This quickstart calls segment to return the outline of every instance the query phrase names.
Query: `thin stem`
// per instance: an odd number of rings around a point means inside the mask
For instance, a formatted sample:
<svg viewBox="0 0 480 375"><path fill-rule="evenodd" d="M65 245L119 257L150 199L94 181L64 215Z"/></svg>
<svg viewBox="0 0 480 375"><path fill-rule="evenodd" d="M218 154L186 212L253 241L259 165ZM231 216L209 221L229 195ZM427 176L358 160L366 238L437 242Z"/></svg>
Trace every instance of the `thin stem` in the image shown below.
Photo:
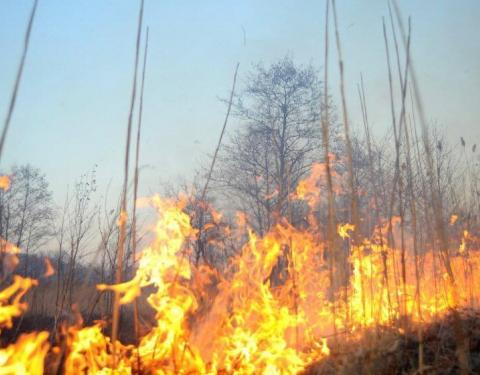
<svg viewBox="0 0 480 375"><path fill-rule="evenodd" d="M38 3L38 0L35 0L31 11L29 20L25 34L24 41L23 49L15 81L10 100L8 111L5 119L3 128L0 140L0 161L1 158L8 130L10 126L11 121L14 110L22 77L27 54L29 47L31 32L35 16Z"/></svg>
<svg viewBox="0 0 480 375"><path fill-rule="evenodd" d="M126 236L127 206L127 190L128 182L129 160L133 115L136 97L137 76L138 68L140 45L143 18L144 0L140 0L140 6L138 18L138 22L135 55L134 71L130 105L127 127L125 156L124 163L124 176L120 215L119 216L119 238L116 257L117 262L115 278L115 283L119 285L122 281L124 251ZM120 317L120 296L119 292L115 292L114 297L112 331L113 355L114 366L116 366L116 343L118 335L118 328Z"/></svg>
<svg viewBox="0 0 480 375"><path fill-rule="evenodd" d="M334 260L340 260L336 245L336 219L334 195L333 185L330 161L329 140L329 114L328 91L328 67L329 45L329 0L326 0L325 21L325 39L324 62L324 84L323 107L323 111L321 111L321 120L323 144L325 169L326 169L328 192L328 223L327 234L329 255L329 264L330 284L333 294L337 288L335 280L334 267L335 267ZM336 304L332 302L333 326L336 341L337 336L336 317ZM340 264L337 264L338 268L341 268Z"/></svg>
<svg viewBox="0 0 480 375"><path fill-rule="evenodd" d="M347 152L347 165L349 173L349 182L351 193L351 208L352 222L355 228L353 235L353 240L354 248L358 248L360 241L360 222L358 212L358 204L357 189L354 176L353 161L353 151L350 133L350 129L347 105L346 101L345 84L344 64L342 54L340 37L338 27L338 20L336 8L336 1L332 0L332 7L334 19L337 52L340 77L340 86L345 136ZM363 266L360 267L361 288L363 313L365 314L365 296L363 282ZM362 251L357 251L360 259L360 264L363 264L362 259Z"/></svg>
<svg viewBox="0 0 480 375"><path fill-rule="evenodd" d="M217 157L226 128L230 114L234 95L237 77L239 66L239 62L237 62L234 73L233 81L229 99L228 106L226 114L222 128L215 151L212 160L205 184L203 188L202 193L200 199L200 204L202 205L206 197L207 192L209 183L210 182ZM197 266L200 259L200 256L204 256L203 246L202 239L202 233L204 222L204 211L205 211L202 207L199 218L198 232L197 237L197 250L195 262Z"/></svg>
<svg viewBox="0 0 480 375"><path fill-rule="evenodd" d="M236 83L239 66L239 62L237 62L235 69L233 80L232 88L230 94L227 111L222 128L218 141L212 160L205 184L203 190L202 189L201 202L205 199L209 183L211 179L212 174L217 157L221 144L226 128L230 114L233 102L233 98L235 90Z"/></svg>
<svg viewBox="0 0 480 375"><path fill-rule="evenodd" d="M140 145L142 121L143 109L143 103L146 68L148 52L149 33L149 29L147 26L144 51L143 68L142 73L140 95L138 117L138 122L136 142L135 162L134 181L133 206L132 211L132 233L131 237L132 257L132 268L135 264L136 258L137 239L136 232L136 213L138 192L139 174L139 165ZM136 298L133 303L134 311L134 333L137 341L139 336L138 315L138 304Z"/></svg>

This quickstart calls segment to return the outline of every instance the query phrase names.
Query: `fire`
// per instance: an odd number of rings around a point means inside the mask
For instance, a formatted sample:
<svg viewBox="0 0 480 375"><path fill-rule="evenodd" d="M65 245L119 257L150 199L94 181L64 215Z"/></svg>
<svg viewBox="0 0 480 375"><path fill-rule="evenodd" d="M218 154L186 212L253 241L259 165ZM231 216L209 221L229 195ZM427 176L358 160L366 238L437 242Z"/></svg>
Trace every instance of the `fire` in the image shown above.
<svg viewBox="0 0 480 375"><path fill-rule="evenodd" d="M102 332L101 326L98 324L93 326L80 329L73 327L69 327L67 335L67 345L69 352L66 358L65 365L65 374L71 374L86 373L90 374L109 373L107 369L111 369L115 368L112 354L111 353L111 343L109 338L105 336ZM120 345L118 349L120 359L117 363L116 373L121 374L129 374L130 364L126 364L124 359L126 352L126 348Z"/></svg>
<svg viewBox="0 0 480 375"><path fill-rule="evenodd" d="M450 263L455 280L457 296L453 296L443 261L438 252L428 248L416 256L412 250L412 239L405 239L406 252L403 259L401 249L389 245L385 227L374 228L371 237L353 241L349 238L356 229L351 223L338 224L336 250L345 252L348 277L336 287L333 283L332 254L313 215L308 215L309 225L300 229L282 218L266 235L260 236L248 228L246 215L237 214L239 226L248 230L246 241L226 269L220 272L206 265L194 266L192 260L192 247L198 234L185 210L187 199L171 200L155 196L149 200L159 216L154 228L154 240L141 252L134 277L120 285L98 285L98 290L118 292L123 305L133 302L145 289L154 290L148 297L148 303L155 313L156 323L135 345L113 344L104 331L105 322L86 327L77 326L63 327L65 339L62 347L52 348L53 353L64 352L62 372L70 374L84 373L231 374L297 374L311 363L330 355L334 349L330 338L341 332L343 340L358 340L365 329L382 325L395 326L404 331L406 324L418 325L433 321L445 315L453 308L479 308L480 273L476 272L480 265L478 241L471 231L464 230L450 253ZM48 333L38 332L22 336L14 343L0 350L0 373L42 373L49 348ZM13 319L24 313L27 307L22 298L29 289L38 283L34 280L13 275L10 285L0 292L0 328L11 327ZM313 207L320 188L314 179L323 177L323 168L314 168L315 176L300 184L294 199L305 199L309 207ZM4 240L2 244L4 264L14 265L18 249ZM398 235L399 219L393 219L393 236ZM212 216L215 223L221 222L221 215L215 212ZM54 271L47 261L47 276ZM419 274L414 273L417 266L421 268ZM214 292L206 290L214 284ZM406 271L402 276L402 265Z"/></svg>
<svg viewBox="0 0 480 375"><path fill-rule="evenodd" d="M26 374L39 375L43 374L45 358L49 349L48 336L48 332L35 332L33 333L21 335L16 342L0 350L0 373L5 374ZM6 328L11 328L13 324L13 319L22 315L27 310L27 305L22 299L29 289L33 286L37 285L37 281L32 279L14 275L11 284L5 288L0 293L0 330ZM18 263L18 259L16 255L20 251L17 247L7 241L0 239L0 255L6 265L3 270L11 271Z"/></svg>
<svg viewBox="0 0 480 375"><path fill-rule="evenodd" d="M0 175L0 189L6 191L10 188L11 182L10 177L7 175Z"/></svg>
<svg viewBox="0 0 480 375"><path fill-rule="evenodd" d="M55 274L55 271L49 259L48 258L44 258L45 266L45 271L43 277L47 278Z"/></svg>
<svg viewBox="0 0 480 375"><path fill-rule="evenodd" d="M12 319L19 316L26 311L27 307L26 303L22 302L22 298L31 287L37 284L36 280L26 278L16 275L14 275L12 283L0 292L0 327L12 328Z"/></svg>
<svg viewBox="0 0 480 375"><path fill-rule="evenodd" d="M42 375L44 372L44 361L49 349L48 338L48 332L40 332L21 335L17 341L4 349L0 349L0 373L5 374L21 374Z"/></svg>
<svg viewBox="0 0 480 375"><path fill-rule="evenodd" d="M338 233L342 239L349 238L350 238L350 236L349 232L353 231L355 229L354 225L348 223L346 224L339 224L337 230Z"/></svg>
<svg viewBox="0 0 480 375"><path fill-rule="evenodd" d="M286 331L296 326L297 318L290 309L274 297L272 289L268 280L282 250L280 239L273 233L260 240L251 232L249 241L245 246L236 264L238 270L231 281L224 286L231 300L231 312L224 317L217 341L215 357L219 360L220 366L229 372L250 373L257 371L264 373L276 373L287 370L291 373L295 373L302 369L304 362L300 354L287 344Z"/></svg>

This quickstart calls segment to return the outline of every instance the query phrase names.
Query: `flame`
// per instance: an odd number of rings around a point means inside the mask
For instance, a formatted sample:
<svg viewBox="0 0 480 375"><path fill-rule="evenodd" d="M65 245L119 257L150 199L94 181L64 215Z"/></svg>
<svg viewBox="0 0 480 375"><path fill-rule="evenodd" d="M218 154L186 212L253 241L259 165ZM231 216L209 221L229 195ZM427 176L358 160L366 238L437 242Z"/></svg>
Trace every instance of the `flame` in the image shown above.
<svg viewBox="0 0 480 375"><path fill-rule="evenodd" d="M129 304L148 290L153 290L146 300L155 313L155 324L135 345L113 344L104 331L106 323L99 322L89 327L73 326L65 328L63 373L112 374L152 373L159 374L298 374L311 363L331 355L333 348L327 338L343 331L342 340L360 340L365 329L382 325L406 329L400 322L405 317L413 325L426 324L444 316L453 308L478 308L480 301L480 274L476 271L480 265L480 243L471 229L458 232L456 247L449 254L449 261L456 288L452 288L452 283L440 254L433 249L427 248L416 254L413 250L413 239L406 235L404 239L405 252L390 245L384 221L372 230L371 236L353 242L349 240L352 231L357 230L351 223L338 224L335 251L346 253L344 269L348 269L348 277L337 286L333 281L336 269L334 250L327 245L316 215L306 214L309 226L297 227L283 219L261 237L248 227L248 216L237 212L237 228L222 233L233 236L237 229L247 239L223 271L204 264L197 267L191 261L193 244L198 233L186 211L187 197L176 200L154 196L148 201L156 210L158 219L153 229L155 239L140 253L133 278L117 285L97 285L98 290L119 292L121 305ZM0 350L0 373L42 373L49 346L47 333L40 332L21 336L18 341ZM27 307L22 298L37 281L15 275L10 285L0 292L0 328L12 327L13 319L24 313ZM319 165L308 179L300 184L293 198L305 200L312 211L321 202L318 198L325 169ZM19 249L5 241L1 241L4 264L14 265ZM209 231L221 222L222 215L212 210L211 219ZM400 219L395 217L392 221L392 236L399 237ZM46 260L46 276L54 271ZM121 213L121 220L127 220L126 213ZM417 266L422 270L418 275L414 272Z"/></svg>
<svg viewBox="0 0 480 375"><path fill-rule="evenodd" d="M12 319L21 315L27 308L27 304L21 300L22 298L31 287L38 284L35 279L25 278L14 274L11 284L2 290L0 292L0 328L12 328ZM0 237L0 254L3 259L3 270L10 274L19 262L17 255L20 251L19 248Z"/></svg>
<svg viewBox="0 0 480 375"><path fill-rule="evenodd" d="M297 318L287 306L282 306L281 302L275 298L268 279L282 251L281 243L277 237L277 233L271 233L260 240L251 232L249 239L236 263L238 270L231 281L222 287L231 300L231 313L226 313L219 325L223 328L217 333L215 357L220 367L228 372L250 374L257 372L264 373L296 373L304 367L305 363L300 354L287 344L286 330L296 327Z"/></svg>
<svg viewBox="0 0 480 375"><path fill-rule="evenodd" d="M11 185L11 180L9 176L7 175L0 175L0 189L5 191L9 190L9 189Z"/></svg>
<svg viewBox="0 0 480 375"><path fill-rule="evenodd" d="M43 275L43 277L47 278L55 274L55 270L52 265L49 259L48 258L44 258L45 267L45 271Z"/></svg>
<svg viewBox="0 0 480 375"><path fill-rule="evenodd" d="M155 239L151 245L144 249L140 258L137 271L133 279L125 283L111 286L99 285L98 290L113 290L121 294L120 303L125 304L130 302L141 293L141 288L148 286L155 286L157 291L150 295L148 299L149 304L156 311L157 325L146 335L142 338L138 348L138 355L143 365L149 368L162 367L166 373L175 373L175 369L182 368L204 372L204 366L198 354L188 346L187 335L187 313L195 311L197 304L192 291L187 288L186 283L191 277L192 271L189 263L186 259L183 247L185 240L193 236L195 231L190 225L190 217L181 210L185 207L186 201L182 201L176 206L171 200L162 200L157 195L151 199L151 203L158 211L159 219L155 228Z"/></svg>
<svg viewBox="0 0 480 375"><path fill-rule="evenodd" d="M33 333L21 335L16 342L0 350L0 373L5 374L43 374L45 356L46 356L49 349L48 338L49 334L46 332L35 332ZM12 328L13 324L13 319L22 315L27 310L27 304L22 299L31 287L38 284L36 280L15 275L10 285L0 291L0 330L6 328ZM4 270L12 271L18 263L17 255L19 252L19 248L5 240L0 238L0 254L3 258Z"/></svg>
<svg viewBox="0 0 480 375"><path fill-rule="evenodd" d="M2 259L2 268L4 273L9 274L15 269L19 262L17 255L20 251L20 249L11 243L0 237L0 259Z"/></svg>
<svg viewBox="0 0 480 375"><path fill-rule="evenodd" d="M12 284L7 287L0 292L0 327L12 328L12 319L21 315L27 308L27 303L20 301L25 294L32 286L37 285L37 281L29 278L24 278L15 274L14 276Z"/></svg>
<svg viewBox="0 0 480 375"><path fill-rule="evenodd" d="M44 372L44 360L49 349L48 338L48 332L40 332L21 335L17 341L4 349L0 349L0 374L21 374L42 375Z"/></svg>
<svg viewBox="0 0 480 375"><path fill-rule="evenodd" d="M353 231L355 228L353 224L345 223L347 224L339 224L337 227L337 231L340 236L342 239L349 238L350 238L350 234L347 232Z"/></svg>

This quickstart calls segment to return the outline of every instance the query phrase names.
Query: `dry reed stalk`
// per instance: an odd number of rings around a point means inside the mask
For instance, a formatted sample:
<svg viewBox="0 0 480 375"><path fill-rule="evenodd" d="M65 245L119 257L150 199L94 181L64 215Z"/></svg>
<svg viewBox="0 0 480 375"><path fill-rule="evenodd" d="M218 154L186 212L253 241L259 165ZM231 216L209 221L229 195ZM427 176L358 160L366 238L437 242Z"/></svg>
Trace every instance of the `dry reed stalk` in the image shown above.
<svg viewBox="0 0 480 375"><path fill-rule="evenodd" d="M234 96L237 77L239 66L239 62L237 62L234 73L233 81L228 104L227 111L222 128L217 144L212 160L210 167L205 184L202 191L201 200L202 201L205 199L208 187L216 161L221 144L226 128L229 118L233 101L233 96Z"/></svg>
<svg viewBox="0 0 480 375"><path fill-rule="evenodd" d="M415 113L415 107L413 101L413 94L410 87L410 95L412 110L412 130L411 132L414 138L414 142L415 146L414 151L415 153L416 167L420 176L422 193L424 204L424 221L426 225L426 233L427 239L430 239L432 254L434 256L433 263L434 282L435 310L435 319L438 311L438 287L437 283L438 275L436 263L436 257L434 235L429 218L431 218L433 214L431 210L430 204L425 204L430 198L428 191L426 178L423 172L427 168L423 165L420 148L420 143L417 128ZM424 249L427 247L425 239Z"/></svg>
<svg viewBox="0 0 480 375"><path fill-rule="evenodd" d="M149 29L147 26L146 31L143 65L141 83L139 103L138 118L136 141L135 160L134 183L132 218L132 233L131 237L132 259L132 267L134 267L136 260L136 249L137 245L136 226L136 213L138 192L139 174L139 164L140 146L141 132L143 109L144 88L145 82L146 68L148 52L149 33ZM133 303L134 333L136 341L139 337L138 314L138 304L136 298Z"/></svg>
<svg viewBox="0 0 480 375"><path fill-rule="evenodd" d="M354 226L353 239L353 247L358 249L360 264L364 264L362 260L363 256L362 253L358 247L361 241L360 236L361 231L358 210L358 200L357 187L355 182L353 164L353 151L350 133L350 128L347 105L346 101L345 84L344 64L342 54L341 44L338 26L338 20L336 8L336 1L332 0L332 6L334 21L335 35L338 59L338 63L340 76L340 87L343 119L344 125L346 146L347 150L347 166L349 173L349 182L351 193L351 208L352 222ZM364 317L366 312L365 303L363 266L359 267L362 301L362 305Z"/></svg>
<svg viewBox="0 0 480 375"><path fill-rule="evenodd" d="M469 204L473 207L477 206L476 202L476 198L475 177L468 157L466 151L465 142L464 144L462 140L463 156L463 161L465 162L466 168L464 173L467 174L467 178L464 184L463 195L463 200L462 204L466 212ZM469 276L470 278L473 273L473 264L471 263L470 254L468 247L464 250L466 250L466 256L464 259L464 267L465 277ZM464 228L469 232L475 227L472 223L472 218L468 215L466 224ZM470 306L474 307L473 288L473 283L469 283ZM467 196L467 184L469 189L469 196ZM475 148L471 150L474 152ZM457 206L461 206L458 203Z"/></svg>
<svg viewBox="0 0 480 375"><path fill-rule="evenodd" d="M60 237L58 240L58 255L56 267L56 282L55 305L54 322L52 331L56 332L58 322L61 312L60 300L61 294L61 287L60 287L63 274L62 259L63 245L65 233L65 221L67 212L68 202L69 202L68 191L67 193L62 214L62 218L59 231Z"/></svg>
<svg viewBox="0 0 480 375"><path fill-rule="evenodd" d="M407 323L406 316L407 312L406 305L407 292L406 291L406 259L405 236L405 224L403 198L403 185L402 174L399 172L399 201L401 232L401 258L402 276L403 298L403 312L405 316L405 324ZM399 150L401 145L402 130L407 127L405 119L406 109L406 97L408 81L408 75L410 59L411 22L409 17L408 24L408 32L406 50L406 60L405 64L404 80L400 81L401 93L401 109L399 121ZM398 49L396 50L398 69L401 72L399 53L398 55ZM401 73L398 77L402 78Z"/></svg>
<svg viewBox="0 0 480 375"><path fill-rule="evenodd" d="M452 310L454 321L453 323L457 346L457 357L462 375L466 375L470 373L470 369L468 349L468 343L457 307L459 299L455 277L452 268L450 259L448 237L444 226L443 205L438 192L434 185L430 182L430 189L434 214L435 225L440 244L441 258L447 274L454 303ZM409 71L411 76L416 107L418 112L422 129L422 135L427 162L427 172L432 182L435 177L435 169L433 163L433 157L429 137L429 132L423 104L413 63L411 62ZM407 44L407 40L405 30L401 13L396 0L392 0L398 25L402 35L402 39L405 49Z"/></svg>
<svg viewBox="0 0 480 375"><path fill-rule="evenodd" d="M11 121L14 110L22 77L27 54L29 47L31 32L35 16L38 3L38 0L35 0L33 4L26 30L24 40L23 48L21 57L20 62L18 66L17 73L14 85L11 96L9 105L2 132L0 140L0 161L1 158L8 130L10 126Z"/></svg>
<svg viewBox="0 0 480 375"><path fill-rule="evenodd" d="M371 148L369 135L368 122L368 115L366 107L365 98L364 85L362 72L360 75L361 85L357 84L357 92L359 96L363 124L366 131L366 135L368 135L367 146L367 151L369 158L369 172L370 176L373 176L373 173L371 169ZM373 296L373 267L369 267L370 269L369 280L370 292L370 296ZM367 237L372 232L372 226L370 216L366 219L368 220L366 231ZM373 316L374 314L373 308L374 308L373 302L370 306L370 315ZM376 197L374 192L374 204L373 211L377 213L377 205L375 205L375 201ZM375 186L374 181L375 180L371 179L372 191L375 191ZM378 215L374 215L376 219L374 219L378 224L377 216ZM370 199L368 203L369 207L369 210L371 210L370 205ZM370 258L370 265L372 265L372 261Z"/></svg>
<svg viewBox="0 0 480 375"><path fill-rule="evenodd" d="M141 34L143 20L144 0L140 0L140 7L139 11L135 55L134 71L129 114L127 126L126 143L124 165L124 177L121 204L121 208L118 221L119 225L119 238L116 257L117 265L116 264L115 283L118 284L122 282L123 263L124 251L126 236L127 206L127 192L128 182L129 160L133 115L136 97L136 90ZM118 335L118 328L120 316L120 294L116 291L114 295L112 331L113 357L114 367L116 367L116 343Z"/></svg>
<svg viewBox="0 0 480 375"><path fill-rule="evenodd" d="M393 263L393 272L395 284L395 289L397 308L401 307L400 298L398 292L399 288L398 286L399 282L397 273L395 251L396 246L393 234L393 208L395 195L399 172L399 144L397 126L396 114L393 90L392 72L390 58L389 46L385 23L385 19L382 19L383 32L385 47L388 76L390 101L390 107L392 119L392 126L394 133L395 153L396 151L395 168L388 209L388 228L387 228L389 247L393 250L391 252Z"/></svg>
<svg viewBox="0 0 480 375"><path fill-rule="evenodd" d="M392 12L391 7L389 1L388 3L389 17L392 35L394 43L396 59L398 75L399 75L399 81L400 85L402 85L403 79L400 60L400 56L398 43L396 29L394 25Z"/></svg>
<svg viewBox="0 0 480 375"><path fill-rule="evenodd" d="M413 243L414 259L415 273L416 291L415 295L416 299L417 313L419 318L420 324L418 324L417 330L419 345L419 351L418 355L419 365L419 372L421 375L424 371L424 346L423 337L422 316L421 297L420 293L421 291L418 248L417 229L417 219L413 177L413 169L411 159L411 151L408 127L406 125L405 130L405 138L407 150L407 155L406 159L407 165L408 190L409 194L413 236Z"/></svg>
<svg viewBox="0 0 480 375"><path fill-rule="evenodd" d="M427 197L426 192L426 184L424 172L424 167L422 161L420 149L419 144L420 144L417 131L417 125L415 113L415 106L413 100L413 95L411 85L409 88L409 93L411 110L410 115L411 115L410 132L412 138L413 136L413 142L414 146L413 151L413 158L415 162L416 166L417 174L419 175L423 196L424 201ZM425 214L425 217L428 217L428 214ZM429 223L427 220L426 222L428 225ZM418 233L422 235L422 232Z"/></svg>
<svg viewBox="0 0 480 375"><path fill-rule="evenodd" d="M201 195L200 200L201 206L206 198L206 196L209 184L220 148L229 118L233 101L235 90L239 66L239 62L237 62L234 73L232 86L228 103L227 111L225 117L223 125L221 131L208 173ZM202 240L202 232L204 224L204 209L201 209L199 220L197 239L197 253L195 261L197 266L200 259L200 256L204 255L200 249L204 248L203 247Z"/></svg>
<svg viewBox="0 0 480 375"><path fill-rule="evenodd" d="M376 225L379 231L379 237L382 250L383 274L383 282L387 291L388 313L389 319L391 316L392 308L391 304L389 283L388 274L387 254L384 250L384 242L382 230L382 225L380 217L380 212L378 200L378 196L379 194L377 186L375 183L375 172L373 166L373 154L372 150L370 128L367 109L366 98L363 76L361 76L361 82L359 90L359 94L365 135L367 143L367 150L369 163L368 164L369 175L372 187L375 210L374 208Z"/></svg>
<svg viewBox="0 0 480 375"><path fill-rule="evenodd" d="M329 114L328 91L328 74L329 40L329 0L326 0L325 19L324 74L324 84L323 107L323 111L321 111L321 125L325 167L326 171L328 192L328 221L327 234L328 248L330 253L329 260L329 264L330 286L333 292L337 289L334 274L334 259L340 259L336 242L336 217L333 184L330 161L329 142ZM332 311L334 335L334 340L337 341L337 333L336 320L337 316L336 309L336 303L331 303Z"/></svg>
<svg viewBox="0 0 480 375"><path fill-rule="evenodd" d="M287 268L290 274L292 282L292 288L293 300L295 316L295 341L296 345L295 347L297 351L300 350L299 339L300 335L299 328L299 302L298 304L299 294L297 284L297 275L295 269L296 260L295 257L295 253L293 250L293 242L291 236L289 236L288 243L287 264ZM291 183L291 177L290 170L287 168L287 205L288 219L290 224L293 225L293 211L291 203L291 193L290 189Z"/></svg>

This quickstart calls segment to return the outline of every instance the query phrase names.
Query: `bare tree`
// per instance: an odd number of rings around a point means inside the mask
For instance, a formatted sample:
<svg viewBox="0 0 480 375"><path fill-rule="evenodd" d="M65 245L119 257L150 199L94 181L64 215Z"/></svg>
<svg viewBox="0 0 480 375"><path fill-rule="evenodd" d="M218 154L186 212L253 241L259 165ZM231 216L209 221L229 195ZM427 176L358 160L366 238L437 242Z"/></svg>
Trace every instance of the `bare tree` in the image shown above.
<svg viewBox="0 0 480 375"><path fill-rule="evenodd" d="M302 178L306 176L315 161L320 161L321 141L319 122L323 106L321 102L321 83L316 72L312 66L297 66L290 57L286 57L266 68L259 63L247 78L244 88L239 93L234 104L235 114L241 121L241 126L230 138L230 142L223 147L215 179L219 187L223 187L230 197L235 197L237 207L248 213L254 226L262 234L278 221L279 217L287 214L289 207L288 197ZM335 117L330 116L332 123Z"/></svg>
<svg viewBox="0 0 480 375"><path fill-rule="evenodd" d="M92 195L96 192L96 184L95 169L91 173L82 175L78 182L75 185L72 197L66 200L65 204L63 217L57 232L59 246L57 263L58 267L58 276L55 322L57 322L59 318L63 313L66 306L71 306L74 301L73 293L76 280L76 269L81 257L88 248L94 235L93 230L94 220L98 210L92 199Z"/></svg>
<svg viewBox="0 0 480 375"><path fill-rule="evenodd" d="M53 211L52 194L45 176L39 169L29 165L22 166L14 166L11 171L11 187L6 191L0 190L0 236L13 243L22 250L25 254L24 272L27 274L29 270L29 254L33 251L37 250L46 243L53 233Z"/></svg>

